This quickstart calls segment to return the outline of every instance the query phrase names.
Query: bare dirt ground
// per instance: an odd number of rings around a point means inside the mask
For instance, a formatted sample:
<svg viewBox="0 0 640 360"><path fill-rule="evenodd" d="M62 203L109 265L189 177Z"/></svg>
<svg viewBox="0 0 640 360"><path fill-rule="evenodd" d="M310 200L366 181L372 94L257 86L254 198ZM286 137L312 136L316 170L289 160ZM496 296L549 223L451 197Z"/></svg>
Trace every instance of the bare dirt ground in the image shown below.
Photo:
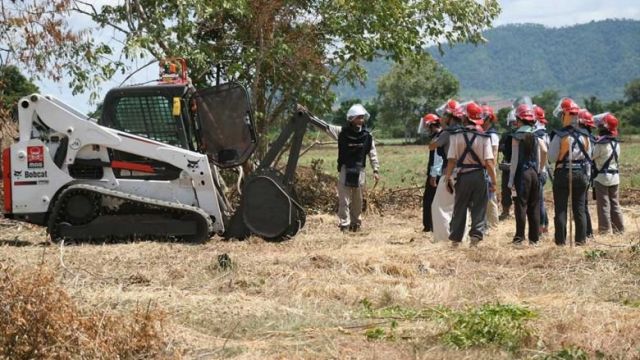
<svg viewBox="0 0 640 360"><path fill-rule="evenodd" d="M513 220L504 222L476 248L451 248L448 243L434 243L421 230L420 209L368 216L361 233L343 234L337 231L334 214L311 215L305 228L295 239L280 243L268 243L256 238L241 242L225 242L216 238L204 245L152 242L113 244L48 245L45 229L0 219L0 264L25 271L46 267L52 270L61 285L83 309L122 313L142 305L160 308L169 314L163 328L170 344L187 358L279 359L283 358L438 359L552 358L564 349L579 349L589 356L640 359L640 248L632 246L640 241L640 207L631 207L625 213L628 230L624 236L599 236L585 248L556 247L549 236L537 247L514 248L509 244L515 228ZM458 349L441 342L445 324L425 317L375 317L364 310L393 308L416 311L441 307L464 309L495 303L517 305L535 311L536 317L527 323L534 335L515 351L492 345ZM224 269L217 256L228 253L232 267ZM378 330L394 336L371 336Z"/></svg>

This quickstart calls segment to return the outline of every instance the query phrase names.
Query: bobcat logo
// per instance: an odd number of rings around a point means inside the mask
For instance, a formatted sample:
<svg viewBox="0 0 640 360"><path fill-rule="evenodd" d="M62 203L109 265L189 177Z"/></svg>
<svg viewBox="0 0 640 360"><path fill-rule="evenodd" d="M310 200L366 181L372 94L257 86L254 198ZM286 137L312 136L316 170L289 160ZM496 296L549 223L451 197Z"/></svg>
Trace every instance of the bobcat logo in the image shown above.
<svg viewBox="0 0 640 360"><path fill-rule="evenodd" d="M14 170L13 176L17 178L18 178L22 176L22 171L16 171Z"/></svg>
<svg viewBox="0 0 640 360"><path fill-rule="evenodd" d="M190 160L187 159L188 163L188 165L187 165L189 169L194 169L199 167L199 160L194 161Z"/></svg>

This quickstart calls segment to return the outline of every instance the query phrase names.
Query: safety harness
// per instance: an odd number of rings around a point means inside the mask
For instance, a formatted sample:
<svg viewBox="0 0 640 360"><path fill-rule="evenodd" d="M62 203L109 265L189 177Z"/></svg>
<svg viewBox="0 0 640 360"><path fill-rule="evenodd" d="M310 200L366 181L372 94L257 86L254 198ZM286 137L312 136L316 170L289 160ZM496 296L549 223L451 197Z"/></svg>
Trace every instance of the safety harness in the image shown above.
<svg viewBox="0 0 640 360"><path fill-rule="evenodd" d="M547 133L546 129L542 128L539 128L533 132L536 137L544 140L545 139L545 135L547 135Z"/></svg>
<svg viewBox="0 0 640 360"><path fill-rule="evenodd" d="M598 144L610 144L611 148L612 148L612 152L608 159L604 162L602 167L596 171L599 174L618 174L620 170L616 169L608 169L612 161L615 161L616 164L618 164L618 154L616 150L619 141L616 137L605 136L597 141Z"/></svg>
<svg viewBox="0 0 640 360"><path fill-rule="evenodd" d="M456 166L457 168L466 169L473 169L468 172L475 170L484 169L485 167L484 163L481 159L475 152L472 147L474 143L478 136L488 137L487 134L478 132L477 130L473 130L465 128L462 133L462 136L465 142L465 148L463 152L457 161ZM469 154L474 162L474 163L465 164L464 161ZM471 134L471 137L466 135Z"/></svg>
<svg viewBox="0 0 640 360"><path fill-rule="evenodd" d="M572 160L571 163L573 165L579 165L590 164L592 161L584 145L580 140L580 135L585 136L589 139L589 135L586 131L578 130L572 127L564 128L556 132L557 135L561 137L561 140L567 136L571 136L573 139L571 146L568 150L564 157L556 162L556 168L568 168L570 163L569 159L569 155L573 152L576 146L577 146L580 151L583 155L585 159L577 160Z"/></svg>

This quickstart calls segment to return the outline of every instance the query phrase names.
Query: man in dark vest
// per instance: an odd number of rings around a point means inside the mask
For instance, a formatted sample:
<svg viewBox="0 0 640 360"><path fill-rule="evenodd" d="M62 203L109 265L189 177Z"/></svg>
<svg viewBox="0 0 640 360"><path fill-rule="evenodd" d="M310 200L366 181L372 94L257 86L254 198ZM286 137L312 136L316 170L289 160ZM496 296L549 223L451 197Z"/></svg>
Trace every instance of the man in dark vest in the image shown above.
<svg viewBox="0 0 640 360"><path fill-rule="evenodd" d="M361 226L362 200L362 189L365 184L365 173L366 157L369 157L373 170L375 181L379 180L379 164L374 139L370 132L364 127L365 121L369 119L369 114L361 104L355 104L347 111L347 125L340 127L331 125L328 131L331 136L338 140L338 155L337 168L339 172L338 187L339 206L338 211L340 231L359 231Z"/></svg>
<svg viewBox="0 0 640 360"><path fill-rule="evenodd" d="M527 220L529 227L528 238L531 245L537 245L539 238L540 232L540 209L539 205L540 199L539 193L540 189L539 174L544 168L547 152L546 143L534 134L535 117L533 107L525 102L516 107L516 117L519 128L513 133L512 148L512 155L510 163L510 168L509 186L515 195L514 201L516 224L516 232L513 239L513 245L521 245L525 239L525 231Z"/></svg>
<svg viewBox="0 0 640 360"><path fill-rule="evenodd" d="M423 232L433 232L433 222L431 208L435 195L438 183L442 174L443 159L435 148L429 151L427 170L427 179L423 196ZM439 117L434 114L426 114L422 120L423 126L428 130L429 141L432 141L438 138L442 131Z"/></svg>
<svg viewBox="0 0 640 360"><path fill-rule="evenodd" d="M579 106L570 98L563 98L554 111L554 115L560 119L564 128L554 131L549 149L549 161L555 165L553 188L555 215L554 221L555 229L555 243L559 246L565 245L567 236L567 211L569 199L571 199L573 217L575 224L575 245L586 245L586 233L587 227L585 209L585 197L590 175L592 147L589 135L584 129L580 129L578 123Z"/></svg>
<svg viewBox="0 0 640 360"><path fill-rule="evenodd" d="M501 171L501 195L500 200L502 207L502 211L499 217L500 221L505 220L511 217L510 213L510 209L512 205L512 197L511 190L508 186L509 173L510 169L510 162L512 151L511 147L512 143L512 135L515 130L516 121L515 118L515 110L512 110L508 115L506 121L506 131L500 136L499 145L499 152L502 153L502 160L498 167Z"/></svg>
<svg viewBox="0 0 640 360"><path fill-rule="evenodd" d="M486 212L488 200L488 192L495 192L494 154L491 145L490 137L484 133L481 127L483 123L483 109L473 101L465 106L464 127L462 131L451 136L447 157L448 159L445 178L448 191L454 195L454 205L449 238L452 242L452 246L456 247L461 243L464 236L466 225L467 211L471 212L471 224L469 232L470 244L473 248L482 240L486 229ZM456 178L454 186L453 176L454 169ZM492 181L488 184L487 173Z"/></svg>

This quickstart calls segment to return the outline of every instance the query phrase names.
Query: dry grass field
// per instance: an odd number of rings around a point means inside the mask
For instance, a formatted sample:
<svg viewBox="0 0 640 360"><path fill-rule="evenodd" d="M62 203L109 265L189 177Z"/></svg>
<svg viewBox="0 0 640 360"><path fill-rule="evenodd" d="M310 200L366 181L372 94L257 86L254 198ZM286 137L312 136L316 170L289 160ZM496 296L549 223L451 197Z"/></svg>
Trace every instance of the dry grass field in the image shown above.
<svg viewBox="0 0 640 360"><path fill-rule="evenodd" d="M339 358L373 359L522 358L575 359L600 356L606 358L640 358L640 248L631 246L640 241L636 209L625 214L629 230L624 237L599 237L586 248L556 248L548 238L538 247L513 248L509 243L514 227L513 221L505 222L476 248L451 248L447 243L433 243L421 232L419 209L393 214L367 216L362 233L342 234L336 230L334 215L312 215L305 229L294 240L271 244L255 238L242 242L225 242L215 239L204 245L149 242L101 245L47 245L44 229L2 220L1 226L0 265L27 274L50 273L82 311L103 314L126 314L141 307L162 310L167 316L161 324L167 354L200 359L229 358L244 359ZM228 254L232 265L225 270L217 259L220 254Z"/></svg>
<svg viewBox="0 0 640 360"><path fill-rule="evenodd" d="M227 242L215 238L203 245L162 242L136 242L117 244L48 244L45 229L0 218L0 296L13 295L0 301L0 337L13 326L22 328L26 344L40 336L55 337L55 328L65 329L64 352L50 344L24 358L90 358L289 359L586 359L591 358L640 359L640 206L637 193L627 177L624 196L627 231L624 236L598 236L585 247L556 247L548 236L540 246L515 248L510 243L515 227L513 219L502 223L476 248L451 248L448 243L432 243L430 235L422 233L419 189L406 194L407 203L368 212L362 232L343 234L337 230L335 214L311 214L304 229L294 239L280 243L269 243L257 238ZM392 188L420 184L422 168L409 170L424 160L420 147L386 147L381 154L388 183L381 183L371 197L393 192ZM17 316L16 324L6 324L8 314L31 295L34 299L20 313L39 312L38 317ZM405 180L389 177L404 172ZM45 320L47 325L31 329ZM0 359L4 347L0 340ZM222 261L225 253L231 261Z"/></svg>

